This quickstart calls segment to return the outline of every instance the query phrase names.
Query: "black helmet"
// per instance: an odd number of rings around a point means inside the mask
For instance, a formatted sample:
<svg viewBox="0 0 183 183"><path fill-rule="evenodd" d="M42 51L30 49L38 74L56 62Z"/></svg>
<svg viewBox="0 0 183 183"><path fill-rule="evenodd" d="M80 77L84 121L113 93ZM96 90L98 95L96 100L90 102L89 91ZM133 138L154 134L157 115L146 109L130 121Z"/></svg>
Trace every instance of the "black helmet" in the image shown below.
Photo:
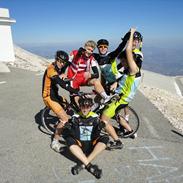
<svg viewBox="0 0 183 183"><path fill-rule="evenodd" d="M142 42L143 38L143 37L139 32L135 31L133 37L135 39L137 39Z"/></svg>
<svg viewBox="0 0 183 183"><path fill-rule="evenodd" d="M84 97L80 97L78 102L80 107L85 106L89 106L90 108L93 104L93 99L92 98Z"/></svg>
<svg viewBox="0 0 183 183"><path fill-rule="evenodd" d="M109 42L105 39L101 39L97 41L97 47L101 45L105 45L109 46Z"/></svg>
<svg viewBox="0 0 183 183"><path fill-rule="evenodd" d="M64 51L60 50L59 49L56 53L55 58L57 60L61 59L62 60L65 62L68 62L69 58L68 54Z"/></svg>

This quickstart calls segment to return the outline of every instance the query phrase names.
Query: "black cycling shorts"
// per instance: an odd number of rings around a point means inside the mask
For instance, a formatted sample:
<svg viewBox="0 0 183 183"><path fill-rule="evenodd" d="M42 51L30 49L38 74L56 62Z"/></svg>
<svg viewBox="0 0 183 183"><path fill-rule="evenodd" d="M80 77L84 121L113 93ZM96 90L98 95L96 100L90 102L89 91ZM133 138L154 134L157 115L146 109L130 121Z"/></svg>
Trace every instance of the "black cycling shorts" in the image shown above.
<svg viewBox="0 0 183 183"><path fill-rule="evenodd" d="M99 138L92 142L90 141L80 141L76 139L72 138L74 137L69 136L65 138L66 142L69 148L72 145L79 145L82 149L85 154L90 154L95 146L98 142L104 143L106 146L109 140L109 137L107 135L103 135L99 137Z"/></svg>

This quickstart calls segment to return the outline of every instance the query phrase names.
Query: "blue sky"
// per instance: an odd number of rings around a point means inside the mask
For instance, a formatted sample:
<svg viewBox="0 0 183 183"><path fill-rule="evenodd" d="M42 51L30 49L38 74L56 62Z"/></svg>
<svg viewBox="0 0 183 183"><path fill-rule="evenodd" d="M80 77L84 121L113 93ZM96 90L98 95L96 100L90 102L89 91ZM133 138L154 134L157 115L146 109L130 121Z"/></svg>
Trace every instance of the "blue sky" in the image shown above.
<svg viewBox="0 0 183 183"><path fill-rule="evenodd" d="M121 36L125 34L128 31L130 27L134 26L143 34L145 42L149 44L157 43L160 44L181 44L183 41L183 0L135 0L90 0L91 1L83 0L32 0L28 1L22 0L0 0L0 8L8 8L10 12L10 16L18 22L12 26L13 38L15 43L20 44L44 44L67 43L71 43L84 42L89 39L97 40L100 38L105 38L112 42L119 41Z"/></svg>

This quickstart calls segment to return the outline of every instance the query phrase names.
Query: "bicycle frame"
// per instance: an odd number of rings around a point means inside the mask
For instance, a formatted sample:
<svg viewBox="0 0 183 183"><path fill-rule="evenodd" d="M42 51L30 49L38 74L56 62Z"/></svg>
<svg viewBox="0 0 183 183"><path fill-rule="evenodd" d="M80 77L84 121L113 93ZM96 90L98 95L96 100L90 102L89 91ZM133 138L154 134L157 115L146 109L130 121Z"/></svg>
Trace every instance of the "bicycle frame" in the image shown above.
<svg viewBox="0 0 183 183"><path fill-rule="evenodd" d="M54 127L58 122L58 120L52 120L55 121L55 124L51 123L50 125L50 122L52 122L49 117L52 115L50 115L50 109L47 107L45 107L42 112L42 115L41 115L43 127L50 133L48 134L53 134L54 132ZM131 117L129 121L125 121L131 126L132 126L133 132L132 132L127 135L120 136L123 137L129 137L135 133L138 130L139 126L139 118L135 110L130 107L129 108ZM64 108L68 115L72 116L73 114L78 112L79 110L79 108L76 103L66 101L66 103L65 108ZM102 112L106 105L110 103L112 101L110 101L105 104L103 104L99 102L97 107L92 111L96 113L100 116L102 113ZM124 109L120 109L119 111L116 111L116 113L114 117L113 118L117 123L117 124L119 123L118 119L118 115L123 116L124 116L124 112L123 114ZM97 96L95 92L91 92L93 93L83 93L83 97L90 95L90 96L95 94L95 98ZM52 116L53 118L56 118L56 116ZM48 115L50 116L48 117L45 116ZM114 99L116 100L115 97ZM81 95L80 97L82 97ZM49 121L46 121L47 120ZM53 126L50 126L51 125Z"/></svg>

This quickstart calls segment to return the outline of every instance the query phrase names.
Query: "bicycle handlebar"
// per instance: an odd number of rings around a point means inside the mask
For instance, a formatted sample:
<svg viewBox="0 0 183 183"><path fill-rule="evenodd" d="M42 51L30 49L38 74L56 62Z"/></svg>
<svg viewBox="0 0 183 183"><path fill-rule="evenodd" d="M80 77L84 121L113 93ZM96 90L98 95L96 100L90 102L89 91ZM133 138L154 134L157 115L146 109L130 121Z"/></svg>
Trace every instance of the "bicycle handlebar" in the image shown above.
<svg viewBox="0 0 183 183"><path fill-rule="evenodd" d="M95 92L84 92L80 91L76 94L73 93L72 96L75 96L84 97L88 95L95 95Z"/></svg>
<svg viewBox="0 0 183 183"><path fill-rule="evenodd" d="M63 81L65 82L69 82L75 79L72 78L68 79L70 78L64 78Z"/></svg>

